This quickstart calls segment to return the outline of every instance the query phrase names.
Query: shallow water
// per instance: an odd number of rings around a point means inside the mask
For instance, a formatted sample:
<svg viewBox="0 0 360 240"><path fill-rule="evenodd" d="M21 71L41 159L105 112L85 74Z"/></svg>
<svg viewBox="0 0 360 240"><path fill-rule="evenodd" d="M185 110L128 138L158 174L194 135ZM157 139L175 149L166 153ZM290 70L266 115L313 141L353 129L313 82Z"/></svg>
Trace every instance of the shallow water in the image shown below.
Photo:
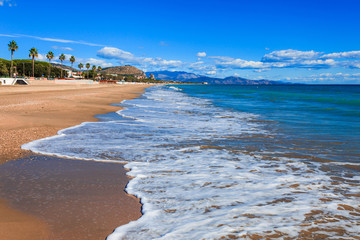
<svg viewBox="0 0 360 240"><path fill-rule="evenodd" d="M352 239L360 234L359 167L359 111L359 91L344 92L340 89L310 89L299 86L284 88L279 87L205 86L156 86L147 90L142 98L125 101L126 110L100 116L101 122L85 123L78 126L60 131L59 135L30 143L22 146L35 152L90 160L127 162L126 167L132 169L128 174L134 177L128 184L126 191L141 198L144 215L138 220L118 228L108 239L217 239L252 238L259 236L279 237L292 239L302 237L327 237L331 239Z"/></svg>

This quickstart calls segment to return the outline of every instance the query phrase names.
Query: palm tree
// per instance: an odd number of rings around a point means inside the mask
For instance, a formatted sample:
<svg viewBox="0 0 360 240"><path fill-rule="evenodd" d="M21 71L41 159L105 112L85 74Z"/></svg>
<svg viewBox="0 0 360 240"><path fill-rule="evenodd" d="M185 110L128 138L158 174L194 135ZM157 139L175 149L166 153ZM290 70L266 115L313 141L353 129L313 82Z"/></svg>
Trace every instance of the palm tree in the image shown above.
<svg viewBox="0 0 360 240"><path fill-rule="evenodd" d="M91 66L90 63L86 63L87 73L87 79L88 77L88 70L90 67Z"/></svg>
<svg viewBox="0 0 360 240"><path fill-rule="evenodd" d="M51 61L54 57L54 55L52 51L49 51L47 55L46 56L49 61L49 69L48 78L50 78L51 65Z"/></svg>
<svg viewBox="0 0 360 240"><path fill-rule="evenodd" d="M74 56L71 56L69 60L71 63L72 68L73 66L73 64L76 60Z"/></svg>
<svg viewBox="0 0 360 240"><path fill-rule="evenodd" d="M74 56L71 56L69 60L71 62L71 66L73 69L73 63L76 61Z"/></svg>
<svg viewBox="0 0 360 240"><path fill-rule="evenodd" d="M33 64L32 65L32 77L34 77L34 62L36 57L38 57L38 53L36 48L32 48L29 50L30 54L29 52L29 57L32 57Z"/></svg>
<svg viewBox="0 0 360 240"><path fill-rule="evenodd" d="M95 81L95 77L97 76L95 76L97 68L94 64L92 68L93 73L93 77Z"/></svg>
<svg viewBox="0 0 360 240"><path fill-rule="evenodd" d="M80 70L81 73L81 70L84 66L81 62L80 64L79 62L78 67ZM82 75L83 74L79 75L82 76Z"/></svg>
<svg viewBox="0 0 360 240"><path fill-rule="evenodd" d="M13 52L16 51L17 51L18 47L17 43L13 40L11 41L10 41L8 45L9 49L10 52L11 50L11 64L10 73L10 77L12 77L13 65Z"/></svg>
<svg viewBox="0 0 360 240"><path fill-rule="evenodd" d="M63 62L65 59L66 58L64 54L62 53L59 57L60 62L61 60L61 65L63 65ZM61 66L61 78L63 78L63 70Z"/></svg>
<svg viewBox="0 0 360 240"><path fill-rule="evenodd" d="M102 69L102 67L100 66L98 66L98 69L97 69L99 73ZM101 77L100 79L102 79ZM100 74L100 76L101 76L101 75Z"/></svg>

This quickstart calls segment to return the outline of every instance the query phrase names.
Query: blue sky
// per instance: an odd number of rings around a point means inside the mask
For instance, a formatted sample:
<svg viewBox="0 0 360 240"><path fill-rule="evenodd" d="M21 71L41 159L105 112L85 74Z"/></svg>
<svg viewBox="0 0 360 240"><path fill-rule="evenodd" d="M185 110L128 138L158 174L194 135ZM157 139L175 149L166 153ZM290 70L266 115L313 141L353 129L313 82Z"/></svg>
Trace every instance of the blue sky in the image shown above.
<svg viewBox="0 0 360 240"><path fill-rule="evenodd" d="M80 62L105 67L128 64L136 66L145 71L164 70L179 70L217 77L224 77L233 75L253 79L265 79L312 83L360 83L360 0L300 0L237 0L206 0L172 0L134 1L113 0L91 1L0 0L0 47L0 58L11 59L7 46L9 41L14 40L20 45L13 58L28 58L29 49L35 46L40 54L38 60L46 60L45 56L48 51L53 51L57 57L63 52L68 57L74 55L77 59L75 66Z"/></svg>

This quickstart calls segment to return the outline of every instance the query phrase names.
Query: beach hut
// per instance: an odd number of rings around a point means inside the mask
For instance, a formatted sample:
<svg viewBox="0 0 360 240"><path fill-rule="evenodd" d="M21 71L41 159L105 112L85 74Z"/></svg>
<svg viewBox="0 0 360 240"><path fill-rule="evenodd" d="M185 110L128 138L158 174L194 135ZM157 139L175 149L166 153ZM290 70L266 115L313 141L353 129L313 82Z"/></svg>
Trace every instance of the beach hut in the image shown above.
<svg viewBox="0 0 360 240"><path fill-rule="evenodd" d="M0 85L29 85L29 83L26 79L20 78L0 78Z"/></svg>

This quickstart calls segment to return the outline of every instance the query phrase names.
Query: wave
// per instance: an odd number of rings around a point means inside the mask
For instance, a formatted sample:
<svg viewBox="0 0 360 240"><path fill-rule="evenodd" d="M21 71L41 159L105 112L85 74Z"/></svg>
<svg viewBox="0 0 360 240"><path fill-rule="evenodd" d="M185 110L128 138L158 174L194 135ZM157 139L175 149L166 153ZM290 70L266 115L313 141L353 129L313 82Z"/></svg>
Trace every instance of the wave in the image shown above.
<svg viewBox="0 0 360 240"><path fill-rule="evenodd" d="M243 137L253 138L253 142L262 148L257 136L261 135L271 140L277 138L276 133L265 129L257 115L214 106L211 100L192 97L170 87L164 86L156 86L147 90L142 98L126 101L127 108L118 112L120 118L94 123L86 123L61 131L58 136L44 139L25 145L24 148L43 153L90 160L127 162L125 167L132 170L128 173L132 178L125 191L140 198L143 205L143 216L138 220L118 228L109 236L107 240L128 239L214 239L240 237L278 235L295 238L307 231L313 231L315 225L318 230L316 234L330 231L332 236L338 236L336 230L341 226L343 238L358 235L360 231L356 225L358 221L357 208L359 201L355 196L357 179L350 175L342 176L341 182L322 169L323 164L306 158L294 158L269 152L252 150L251 145L244 148L240 147Z"/></svg>

